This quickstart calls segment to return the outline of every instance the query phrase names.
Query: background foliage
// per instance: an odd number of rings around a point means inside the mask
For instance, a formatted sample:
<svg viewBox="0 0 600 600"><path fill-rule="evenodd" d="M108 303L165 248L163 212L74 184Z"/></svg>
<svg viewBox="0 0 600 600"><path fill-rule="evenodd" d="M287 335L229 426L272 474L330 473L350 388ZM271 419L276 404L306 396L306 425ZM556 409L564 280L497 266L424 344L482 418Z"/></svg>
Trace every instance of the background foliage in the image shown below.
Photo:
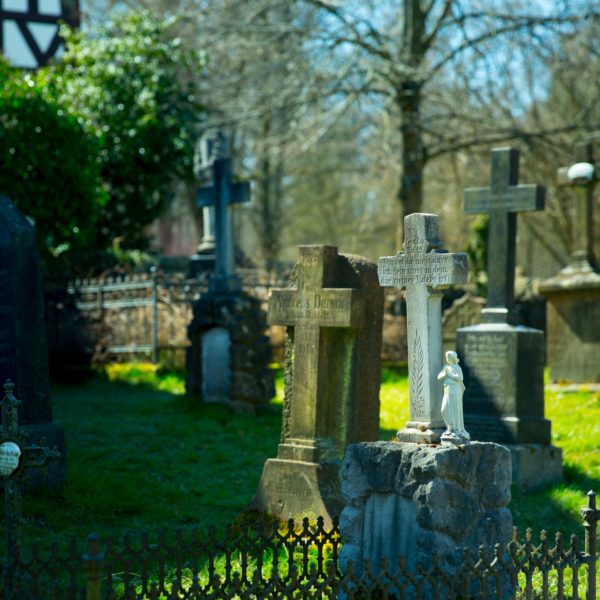
<svg viewBox="0 0 600 600"><path fill-rule="evenodd" d="M101 145L101 138L75 114L69 113L64 103L48 97L42 85L30 75L21 76L21 72L11 69L0 57L0 193L10 196L24 213L35 219L42 254L48 264L53 264L54 258L90 250L96 243L96 224L98 215L106 200L106 193L101 184L99 163L97 159Z"/></svg>
<svg viewBox="0 0 600 600"><path fill-rule="evenodd" d="M59 62L34 74L23 74L4 65L0 73L3 85L0 94L2 150L5 154L0 166L0 190L11 196L24 212L36 220L43 252L48 256L61 256L59 268L80 271L112 264L115 254L126 248L144 248L147 241L146 228L160 213L176 182L193 178L193 161L196 132L201 114L197 93L204 61L202 53L188 49L174 33L174 18L155 18L148 10L124 13L93 31L62 28L68 49Z"/></svg>

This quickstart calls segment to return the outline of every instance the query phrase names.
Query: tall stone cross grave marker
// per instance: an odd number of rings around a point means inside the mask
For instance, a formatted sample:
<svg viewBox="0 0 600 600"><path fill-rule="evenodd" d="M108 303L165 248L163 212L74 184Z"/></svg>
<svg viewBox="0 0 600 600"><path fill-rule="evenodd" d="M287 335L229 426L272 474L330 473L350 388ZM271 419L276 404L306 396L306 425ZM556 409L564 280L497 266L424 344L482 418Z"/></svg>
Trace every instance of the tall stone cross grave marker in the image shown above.
<svg viewBox="0 0 600 600"><path fill-rule="evenodd" d="M491 187L465 190L465 213L489 212L488 265L488 295L486 307L482 312L482 323L459 329L457 333L457 351L462 364L466 390L463 398L465 425L473 439L506 444L511 450L513 461L513 482L523 490L532 489L560 479L562 475L562 461L560 451L550 445L550 421L544 418L544 335L542 331L514 324L514 276L516 245L516 217L518 212L543 210L545 189L538 185L518 185L519 152L511 148L497 148L492 151L491 166Z"/></svg>
<svg viewBox="0 0 600 600"><path fill-rule="evenodd" d="M363 258L350 255L338 255L337 248L330 246L301 246L295 273L296 289L274 289L270 298L268 320L271 325L289 326L286 353L286 391L282 436L277 458L267 460L254 503L254 508L278 517L321 516L330 521L334 515L339 515L342 505L339 486L339 465L347 445L356 441L377 440L379 433L379 385L381 369L381 344L383 309L383 291L378 285L375 265Z"/></svg>
<svg viewBox="0 0 600 600"><path fill-rule="evenodd" d="M594 257L593 217L594 189L598 181L598 165L594 163L592 143L583 143L576 146L575 163L569 167L558 169L558 185L572 187L575 193L575 203L572 230L572 246L568 264L552 277L541 283L539 287L540 294L546 297L547 331L547 363L550 381L575 383L600 382L600 273Z"/></svg>
<svg viewBox="0 0 600 600"><path fill-rule="evenodd" d="M518 185L519 151L511 148L497 148L492 151L491 168L491 186L487 188L471 188L464 191L464 209L466 213L487 213L489 217L488 252L488 281L487 304L482 314L482 321L490 323L507 323L513 319L514 307L514 282L516 247L516 214L519 212L543 210L545 190L542 186L535 184Z"/></svg>
<svg viewBox="0 0 600 600"><path fill-rule="evenodd" d="M576 201L572 229L572 249L569 261L569 271L590 271L594 269L593 234L593 221L594 189L598 181L598 165L594 164L593 146L590 142L576 145L575 152L575 163L569 167L563 167L558 170L558 185L573 188L576 195Z"/></svg>
<svg viewBox="0 0 600 600"><path fill-rule="evenodd" d="M408 354L409 368L410 421L397 435L398 441L417 442L438 442L445 428L441 412L441 405L443 394L442 383L436 378L442 366L441 291L446 286L466 283L468 270L467 256L463 253L448 253L438 250L440 246L438 216L431 214L414 213L404 218L405 233L404 252L392 257L380 257L378 270L380 285L406 289Z"/></svg>
<svg viewBox="0 0 600 600"><path fill-rule="evenodd" d="M225 138L221 136L219 146L212 165L213 184L199 188L197 196L197 204L198 208L214 207L214 220L216 247L215 258L215 272L211 280L211 287L216 290L235 290L240 288L239 280L234 276L234 246L231 225L230 205L238 203L250 202L250 186L248 182L233 183L231 160Z"/></svg>

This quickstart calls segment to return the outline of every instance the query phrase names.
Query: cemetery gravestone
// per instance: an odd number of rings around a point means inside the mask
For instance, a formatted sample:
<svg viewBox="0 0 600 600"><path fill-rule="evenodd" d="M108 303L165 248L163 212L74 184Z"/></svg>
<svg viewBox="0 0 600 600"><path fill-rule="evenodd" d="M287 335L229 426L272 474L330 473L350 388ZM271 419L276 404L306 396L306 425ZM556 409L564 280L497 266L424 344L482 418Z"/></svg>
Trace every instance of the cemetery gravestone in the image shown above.
<svg viewBox="0 0 600 600"><path fill-rule="evenodd" d="M215 272L211 275L208 293L202 295L193 305L193 321L188 328L188 336L191 342L186 359L186 390L188 394L202 397L204 401L229 404L241 410L247 410L267 402L274 396L273 374L269 366L272 351L265 333L266 319L259 300L242 291L241 280L235 275L233 245L229 209L231 203L249 201L249 185L245 183L232 183L231 160L227 155L227 143L222 138L212 164L213 184L199 189L198 207L214 207L216 252Z"/></svg>
<svg viewBox="0 0 600 600"><path fill-rule="evenodd" d="M380 257L378 272L380 285L405 288L407 311L407 334L409 370L410 420L397 435L398 441L422 442L439 442L445 426L441 413L442 383L437 379L442 363L441 307L442 290L450 285L467 283L467 256L463 253L448 253L440 250L439 225L437 215L415 213L405 217L405 233L404 252L392 257Z"/></svg>
<svg viewBox="0 0 600 600"><path fill-rule="evenodd" d="M574 188L576 198L572 237L573 249L566 267L539 286L539 291L547 300L547 361L550 381L571 383L600 382L600 277L593 257L593 193L597 180L591 145L587 144L579 148L577 155L578 162L567 169L559 169L559 184Z"/></svg>
<svg viewBox="0 0 600 600"><path fill-rule="evenodd" d="M405 218L405 254L379 259L379 277L382 284L406 287L409 334L410 423L398 435L398 441L354 444L348 447L342 466L342 490L346 505L340 519L340 529L345 541L339 558L342 571L347 572L352 561L355 574L361 577L369 570L375 577L385 569L394 575L402 558L405 562L406 571L415 573L418 565L428 570L436 563L447 573L454 574L462 561L464 547L477 552L480 544L507 543L512 533L512 518L507 506L510 500L511 462L509 452L500 445L483 442L466 443L468 436L464 435L460 445L429 443L438 441L444 426L440 408L443 391L431 381L442 369L440 289L453 283L465 283L467 275L467 257L463 254L440 253L439 227L436 215L412 214ZM390 587L387 592L412 598L415 594Z"/></svg>
<svg viewBox="0 0 600 600"><path fill-rule="evenodd" d="M452 306L442 313L442 326L443 352L456 350L457 329L480 323L482 310L485 305L485 299L470 293L466 293L452 304Z"/></svg>
<svg viewBox="0 0 600 600"><path fill-rule="evenodd" d="M276 458L266 461L258 490L250 508L279 518L323 516L328 524L342 509L338 466L347 444L362 440L376 440L379 435L379 387L381 371L381 341L383 302L383 290L378 285L375 265L360 256L338 255L336 247L327 246L301 246L290 289L273 289L269 304L269 323L289 326L286 349L285 399L281 441Z"/></svg>
<svg viewBox="0 0 600 600"><path fill-rule="evenodd" d="M457 335L457 350L463 368L465 385L464 406L465 424L473 439L496 442L509 445L513 459L513 480L523 491L562 479L562 458L560 450L550 445L550 421L544 418L544 336L542 331L514 325L514 278L516 230L516 212L542 210L544 205L544 188L537 185L518 185L519 153L507 147L492 150L491 188L465 189L465 211L469 213L489 212L488 269L488 295L486 307L482 311L482 323L459 329Z"/></svg>
<svg viewBox="0 0 600 600"><path fill-rule="evenodd" d="M19 408L19 420L30 444L57 447L61 454L61 460L48 468L47 482L53 486L61 485L66 474L64 430L53 422L52 408L49 390L49 380L42 289L35 229L8 197L0 197L0 381L9 379L16 383L21 404ZM41 482L41 472L35 470L31 475L31 485L36 488Z"/></svg>

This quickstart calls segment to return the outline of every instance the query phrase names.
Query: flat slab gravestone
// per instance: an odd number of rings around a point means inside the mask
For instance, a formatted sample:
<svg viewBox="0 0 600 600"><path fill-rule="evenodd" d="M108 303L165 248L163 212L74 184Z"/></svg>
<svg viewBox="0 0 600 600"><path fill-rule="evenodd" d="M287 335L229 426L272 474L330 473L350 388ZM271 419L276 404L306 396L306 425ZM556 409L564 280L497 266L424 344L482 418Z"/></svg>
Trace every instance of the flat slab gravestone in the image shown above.
<svg viewBox="0 0 600 600"><path fill-rule="evenodd" d="M524 490L535 488L562 478L562 462L560 450L550 445L550 421L544 418L544 332L532 328L514 325L514 289L516 242L516 216L517 212L543 210L544 204L544 187L537 185L519 185L519 152L510 148L497 148L492 151L490 188L465 189L465 213L487 212L489 217L488 266L488 295L486 307L482 311L482 323L459 329L457 333L457 352L461 361L466 389L463 397L465 425L474 440L490 441L510 445L513 458L513 481Z"/></svg>
<svg viewBox="0 0 600 600"><path fill-rule="evenodd" d="M441 301L443 289L451 285L466 283L468 271L467 255L463 253L448 253L440 250L439 227L438 216L431 214L414 213L405 217L404 224L405 233L404 252L392 257L380 257L378 270L380 285L404 288L407 308L407 327L410 407L410 420L397 435L398 441L415 442L439 442L446 428L441 413L443 390L442 382L436 378L442 367Z"/></svg>
<svg viewBox="0 0 600 600"><path fill-rule="evenodd" d="M330 246L300 246L299 257L292 280L293 289L273 289L269 304L268 320L270 324L287 325L285 392L282 434L277 457L266 462L255 498L250 507L278 518L323 516L327 522L340 513L342 507L339 480L339 465L347 445L356 441L377 440L379 435L379 389L381 370L381 348L383 301L383 290L377 283L376 265L361 257L350 255L338 255L337 248Z"/></svg>
<svg viewBox="0 0 600 600"><path fill-rule="evenodd" d="M53 422L52 408L49 390L48 360L41 279L35 229L9 198L0 196L0 381L10 380L16 384L15 393L20 398L19 420L30 444L57 447L61 454L61 460L49 466L47 480L51 486L61 485L65 476L65 453L64 430ZM41 482L41 472L35 470L31 475L31 485L36 488Z"/></svg>

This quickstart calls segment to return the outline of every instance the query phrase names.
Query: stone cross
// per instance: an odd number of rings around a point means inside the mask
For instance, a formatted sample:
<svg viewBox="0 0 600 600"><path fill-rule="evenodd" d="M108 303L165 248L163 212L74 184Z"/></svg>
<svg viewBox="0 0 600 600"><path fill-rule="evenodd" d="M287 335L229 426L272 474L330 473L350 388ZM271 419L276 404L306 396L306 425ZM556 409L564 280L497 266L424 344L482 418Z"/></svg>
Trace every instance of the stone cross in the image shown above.
<svg viewBox="0 0 600 600"><path fill-rule="evenodd" d="M545 199L545 191L542 186L535 184L519 185L519 151L512 148L496 148L492 150L491 167L491 186L487 188L475 188L465 189L465 213L489 213L488 262L488 283L487 304L482 313L483 322L505 323L510 320L514 309L514 281L516 246L516 213L528 211L540 211L544 209Z"/></svg>
<svg viewBox="0 0 600 600"><path fill-rule="evenodd" d="M359 326L362 310L361 290L356 289L331 287L336 279L335 267L337 259L337 248L330 246L300 246L297 276L297 289L273 289L269 304L268 321L271 325L294 326L294 369L289 436L290 447L295 447L294 455L286 458L316 462L321 458L317 440L327 437L327 418L328 406L327 381L329 377L327 353L321 351L323 328L347 328Z"/></svg>
<svg viewBox="0 0 600 600"><path fill-rule="evenodd" d="M466 283L468 270L467 256L463 253L448 253L440 250L439 227L438 216L431 214L414 213L405 217L404 225L405 231L404 252L392 257L380 257L378 270L380 285L404 288L407 308L407 327L409 371L410 420L403 431L398 432L398 441L437 442L446 428L441 414L442 386L437 377L442 365L441 306L441 289L451 285Z"/></svg>
<svg viewBox="0 0 600 600"><path fill-rule="evenodd" d="M234 250L229 207L235 203L242 203L250 201L250 187L248 182L234 183L232 177L231 160L225 139L221 135L219 147L212 164L212 185L200 187L197 194L197 204L198 208L214 207L214 222L216 245L216 260L215 273L211 281L213 288L222 289L239 289L239 284L234 275Z"/></svg>
<svg viewBox="0 0 600 600"><path fill-rule="evenodd" d="M569 167L563 167L558 170L558 185L573 187L576 193L576 203L572 229L572 249L569 261L570 265L591 270L595 263L593 249L593 215L594 189L598 179L594 162L593 147L591 143L577 145L575 152L575 163Z"/></svg>
<svg viewBox="0 0 600 600"><path fill-rule="evenodd" d="M21 479L32 469L45 467L50 461L58 459L60 455L56 449L50 449L41 445L25 445L26 436L19 430L18 415L18 407L20 403L13 394L14 384L8 379L4 385L5 392L2 402L2 431L0 435L0 479L4 479L5 515L5 521L7 552L8 557L19 557L21 518Z"/></svg>

